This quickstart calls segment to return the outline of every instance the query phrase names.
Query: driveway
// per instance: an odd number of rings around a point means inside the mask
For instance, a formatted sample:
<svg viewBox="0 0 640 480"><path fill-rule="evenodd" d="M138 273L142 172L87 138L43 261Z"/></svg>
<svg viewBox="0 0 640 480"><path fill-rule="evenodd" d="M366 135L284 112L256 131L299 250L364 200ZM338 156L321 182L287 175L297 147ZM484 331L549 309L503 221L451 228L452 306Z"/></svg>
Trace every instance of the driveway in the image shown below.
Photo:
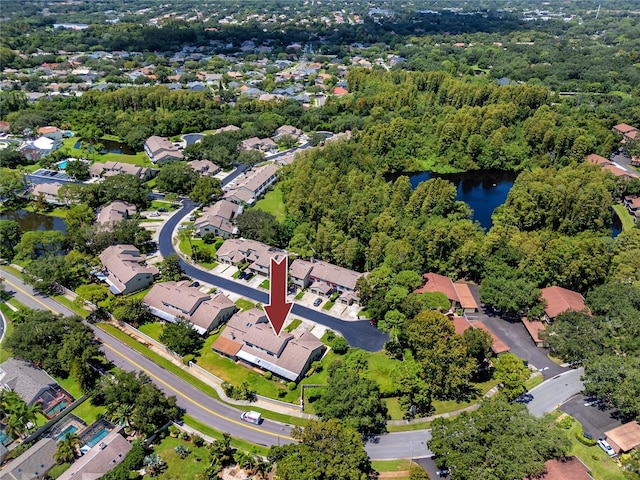
<svg viewBox="0 0 640 480"><path fill-rule="evenodd" d="M578 395L561 406L560 410L577 419L582 425L583 431L589 434L594 438L604 438L604 432L623 424L616 409L606 408L599 405L584 405L590 403L591 399L583 395Z"/></svg>
<svg viewBox="0 0 640 480"><path fill-rule="evenodd" d="M531 366L533 366L542 372L544 378L549 379L568 370L554 363L547 357L548 349L537 347L531 338L525 327L519 319L515 320L507 320L495 314L489 313L486 308L479 307L479 312L474 314L468 314L467 318L472 321L479 321L486 325L492 331L510 348L510 352L523 359L527 360ZM469 285L472 292L478 304L481 305L479 296L478 287L475 285Z"/></svg>
<svg viewBox="0 0 640 480"><path fill-rule="evenodd" d="M583 390L583 385L581 378L584 372L583 368L572 370L568 370L563 373L543 382L529 392L534 398L527 406L530 413L536 416L540 417L555 410Z"/></svg>

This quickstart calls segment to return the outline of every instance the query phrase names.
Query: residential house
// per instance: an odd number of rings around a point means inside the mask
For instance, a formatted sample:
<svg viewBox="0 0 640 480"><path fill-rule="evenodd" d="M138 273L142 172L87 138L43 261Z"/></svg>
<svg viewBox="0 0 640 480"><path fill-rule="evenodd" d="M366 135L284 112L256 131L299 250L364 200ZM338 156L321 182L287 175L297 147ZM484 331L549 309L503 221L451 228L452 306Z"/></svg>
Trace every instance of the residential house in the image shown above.
<svg viewBox="0 0 640 480"><path fill-rule="evenodd" d="M231 300L222 294L211 295L201 292L196 287L190 287L188 281L180 282L165 282L154 285L144 299L144 303L148 306L152 314L167 321L176 322L179 318L183 318L191 323L193 329L202 334L206 334L231 317L237 308Z"/></svg>
<svg viewBox="0 0 640 480"><path fill-rule="evenodd" d="M451 303L451 308L461 308L466 313L474 313L478 311L478 305L468 283L462 281L454 282L448 277L430 272L423 275L424 284L413 292L415 293L438 292L445 294Z"/></svg>
<svg viewBox="0 0 640 480"><path fill-rule="evenodd" d="M134 245L112 245L106 249L100 254L99 258L104 268L106 280L110 287L110 291L115 294L128 294L146 288L152 284L155 276L159 274L158 268L144 265L145 258L141 256L139 251Z"/></svg>
<svg viewBox="0 0 640 480"><path fill-rule="evenodd" d="M626 196L624 199L624 204L628 211L630 215L636 218L636 219L640 218L640 196Z"/></svg>
<svg viewBox="0 0 640 480"><path fill-rule="evenodd" d="M57 445L56 441L50 438L42 438L26 451L16 458L7 463L0 472L0 480L39 480L47 477L47 472L57 464L53 456L57 450Z"/></svg>
<svg viewBox="0 0 640 480"><path fill-rule="evenodd" d="M199 235L203 236L208 233L220 236L225 239L237 234L238 230L235 224L235 217L243 212L243 206L223 199L211 206L204 209L201 217L194 223L194 227L198 230Z"/></svg>
<svg viewBox="0 0 640 480"><path fill-rule="evenodd" d="M58 196L58 191L64 184L57 182L53 182L51 183L46 183L32 184L31 195L33 198L37 199L41 197L45 202L56 205L63 205L64 201L60 200Z"/></svg>
<svg viewBox="0 0 640 480"><path fill-rule="evenodd" d="M137 207L133 204L122 201L115 201L103 207L99 212L96 219L96 223L104 226L108 226L114 223L120 222L120 221L134 217L137 213Z"/></svg>
<svg viewBox="0 0 640 480"><path fill-rule="evenodd" d="M583 296L580 293L557 286L552 286L541 289L541 298L545 304L544 311L544 320L549 323L553 322L557 316L568 311L584 312L589 312L585 304Z"/></svg>
<svg viewBox="0 0 640 480"><path fill-rule="evenodd" d="M212 177L221 172L221 168L212 162L208 160L194 160L187 163L198 175Z"/></svg>
<svg viewBox="0 0 640 480"><path fill-rule="evenodd" d="M257 137L251 137L251 138L243 140L240 146L241 150L255 150L260 151L264 153L268 153L277 150L277 146L274 141L268 138L261 139Z"/></svg>
<svg viewBox="0 0 640 480"><path fill-rule="evenodd" d="M636 421L632 421L605 432L606 439L616 453L626 453L635 448L640 448L640 424Z"/></svg>
<svg viewBox="0 0 640 480"><path fill-rule="evenodd" d="M43 157L50 154L59 148L60 142L43 136L34 141L28 142L20 148L20 151L28 158L32 160L38 160Z"/></svg>
<svg viewBox="0 0 640 480"><path fill-rule="evenodd" d="M68 393L46 372L32 363L12 357L0 365L0 387L15 392L29 405L40 403L45 417L51 419L57 415L74 401L73 397Z"/></svg>
<svg viewBox="0 0 640 480"><path fill-rule="evenodd" d="M183 160L183 153L172 143L167 138L156 136L155 135L148 138L144 143L144 150L151 161L155 164L160 164L176 160Z"/></svg>
<svg viewBox="0 0 640 480"><path fill-rule="evenodd" d="M625 143L628 141L632 141L638 139L638 133L640 132L637 128L627 124L622 123L614 126L612 128L613 131L619 133L624 137L621 143Z"/></svg>
<svg viewBox="0 0 640 480"><path fill-rule="evenodd" d="M63 131L54 126L44 126L46 127L41 127L37 129L37 133L42 136L57 142L61 141L63 137L64 133Z"/></svg>
<svg viewBox="0 0 640 480"><path fill-rule="evenodd" d="M219 262L238 266L246 263L249 264L247 268L251 273L269 276L270 268L270 259L273 258L278 261L286 256L286 252L282 250L254 240L244 239L229 239L224 242L217 251L216 255Z"/></svg>
<svg viewBox="0 0 640 480"><path fill-rule="evenodd" d="M345 95L349 93L347 89L343 87L338 86L333 89L333 94L337 96L341 96Z"/></svg>
<svg viewBox="0 0 640 480"><path fill-rule="evenodd" d="M149 180L157 174L157 170L132 164L111 161L104 163L97 162L90 166L89 173L92 178L96 178L112 176L120 174L125 174L132 175L144 181Z"/></svg>
<svg viewBox="0 0 640 480"><path fill-rule="evenodd" d="M623 167L615 163L610 161L603 157L596 154L590 154L585 157L585 159L587 162L598 165L604 170L608 171L617 177L629 179L634 178L640 178L640 176L634 172Z"/></svg>
<svg viewBox="0 0 640 480"><path fill-rule="evenodd" d="M58 480L87 479L98 479L117 466L124 460L128 452L132 449L132 445L121 435L122 427L112 430L96 445L86 452L78 459L63 473L58 478Z"/></svg>
<svg viewBox="0 0 640 480"><path fill-rule="evenodd" d="M299 129L293 126L289 125L285 125L278 128L275 132L272 138L276 143L285 136L288 135L292 137L297 140L299 139L303 132Z"/></svg>
<svg viewBox="0 0 640 480"><path fill-rule="evenodd" d="M537 480L594 480L589 469L576 455L559 459L555 459L546 461L545 464L546 471L541 475L533 477L528 477L523 480L533 480L534 477Z"/></svg>
<svg viewBox="0 0 640 480"><path fill-rule="evenodd" d="M253 204L276 180L276 174L279 168L276 164L269 164L264 166L255 168L241 181L225 192L223 198L238 204Z"/></svg>
<svg viewBox="0 0 640 480"><path fill-rule="evenodd" d="M323 261L315 260L311 262L299 259L295 259L292 263L289 271L292 283L302 288L309 288L311 292L318 295L327 296L334 292L342 294L337 301L349 305L359 301L355 291L356 281L364 275L364 274L331 264Z"/></svg>
<svg viewBox="0 0 640 480"><path fill-rule="evenodd" d="M216 134L224 132L232 132L241 130L241 128L234 125L230 125L216 129L213 133L214 134Z"/></svg>
<svg viewBox="0 0 640 480"><path fill-rule="evenodd" d="M325 348L321 341L305 329L294 333L282 332L278 337L271 327L266 316L262 310L256 308L237 313L231 318L222 333L212 345L212 349L219 354L235 360L242 360L263 370L269 371L284 379L296 382L303 377L313 362L322 358Z"/></svg>
<svg viewBox="0 0 640 480"><path fill-rule="evenodd" d="M491 336L492 342L491 349L494 354L497 355L508 352L510 349L491 329L482 323L477 321L473 322L468 321L465 317L458 316L451 313L447 317L452 321L454 328L456 334L463 335L464 331L470 328L477 328L483 330Z"/></svg>

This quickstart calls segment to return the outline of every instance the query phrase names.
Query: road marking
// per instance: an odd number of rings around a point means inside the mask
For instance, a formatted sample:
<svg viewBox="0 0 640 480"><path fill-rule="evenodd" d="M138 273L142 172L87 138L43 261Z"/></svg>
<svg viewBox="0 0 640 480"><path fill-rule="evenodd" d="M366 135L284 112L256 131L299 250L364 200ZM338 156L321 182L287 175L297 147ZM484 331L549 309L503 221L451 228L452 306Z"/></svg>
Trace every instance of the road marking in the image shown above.
<svg viewBox="0 0 640 480"><path fill-rule="evenodd" d="M51 307L35 297L34 296L7 279L5 276L4 281L5 282L18 290L27 296L55 314L57 315L60 314L60 313Z"/></svg>
<svg viewBox="0 0 640 480"><path fill-rule="evenodd" d="M144 368L136 362L109 345L103 343L103 346L109 349L147 374L183 398L189 401L200 408L213 415L226 420L232 423L269 435L288 440L296 440L291 437L273 433L254 427L243 422L228 418L212 410L187 396L163 380ZM56 310L41 301L21 288L5 278L4 281L24 294L54 313L59 314Z"/></svg>
<svg viewBox="0 0 640 480"><path fill-rule="evenodd" d="M213 415L226 420L230 422L258 432L288 440L296 440L291 437L269 432L250 425L246 423L229 418L212 410L191 398L169 384L140 365L136 362L114 348L107 344L103 343L103 346L120 356L154 379L168 388L179 396L189 401L200 408Z"/></svg>

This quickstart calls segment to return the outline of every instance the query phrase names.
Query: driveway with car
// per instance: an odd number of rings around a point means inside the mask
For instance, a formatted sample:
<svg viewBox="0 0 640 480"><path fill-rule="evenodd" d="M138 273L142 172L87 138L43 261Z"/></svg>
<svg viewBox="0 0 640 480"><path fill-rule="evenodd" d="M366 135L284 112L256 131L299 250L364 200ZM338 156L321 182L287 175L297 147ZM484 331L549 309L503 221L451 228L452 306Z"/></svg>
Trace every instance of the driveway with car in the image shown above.
<svg viewBox="0 0 640 480"><path fill-rule="evenodd" d="M594 438L603 438L605 432L623 424L616 409L608 408L599 403L593 403L593 399L583 395L579 395L564 404L560 407L561 411L575 418L581 423L584 432L589 434Z"/></svg>

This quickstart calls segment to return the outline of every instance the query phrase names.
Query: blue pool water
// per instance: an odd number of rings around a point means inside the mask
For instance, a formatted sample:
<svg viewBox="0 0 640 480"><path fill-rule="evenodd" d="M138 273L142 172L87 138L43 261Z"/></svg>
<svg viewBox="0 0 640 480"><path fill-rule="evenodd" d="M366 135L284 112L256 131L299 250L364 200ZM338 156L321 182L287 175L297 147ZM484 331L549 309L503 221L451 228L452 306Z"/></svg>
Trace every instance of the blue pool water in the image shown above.
<svg viewBox="0 0 640 480"><path fill-rule="evenodd" d="M12 442L11 441L10 437L7 436L4 432L0 430L0 443L2 443L3 445L7 445Z"/></svg>
<svg viewBox="0 0 640 480"><path fill-rule="evenodd" d="M85 445L86 445L91 448L98 444L104 437L108 435L109 431L108 429L104 428L100 430L86 441Z"/></svg>
<svg viewBox="0 0 640 480"><path fill-rule="evenodd" d="M77 426L71 425L66 428L56 437L56 441L64 440L67 433L72 434L78 431Z"/></svg>
<svg viewBox="0 0 640 480"><path fill-rule="evenodd" d="M66 160L59 163L58 164L59 169L63 170L66 169L66 168L68 164L68 160L67 162Z"/></svg>
<svg viewBox="0 0 640 480"><path fill-rule="evenodd" d="M63 400L50 409L45 412L45 415L50 418L54 416L58 413L66 408L69 404L69 402L65 400Z"/></svg>

